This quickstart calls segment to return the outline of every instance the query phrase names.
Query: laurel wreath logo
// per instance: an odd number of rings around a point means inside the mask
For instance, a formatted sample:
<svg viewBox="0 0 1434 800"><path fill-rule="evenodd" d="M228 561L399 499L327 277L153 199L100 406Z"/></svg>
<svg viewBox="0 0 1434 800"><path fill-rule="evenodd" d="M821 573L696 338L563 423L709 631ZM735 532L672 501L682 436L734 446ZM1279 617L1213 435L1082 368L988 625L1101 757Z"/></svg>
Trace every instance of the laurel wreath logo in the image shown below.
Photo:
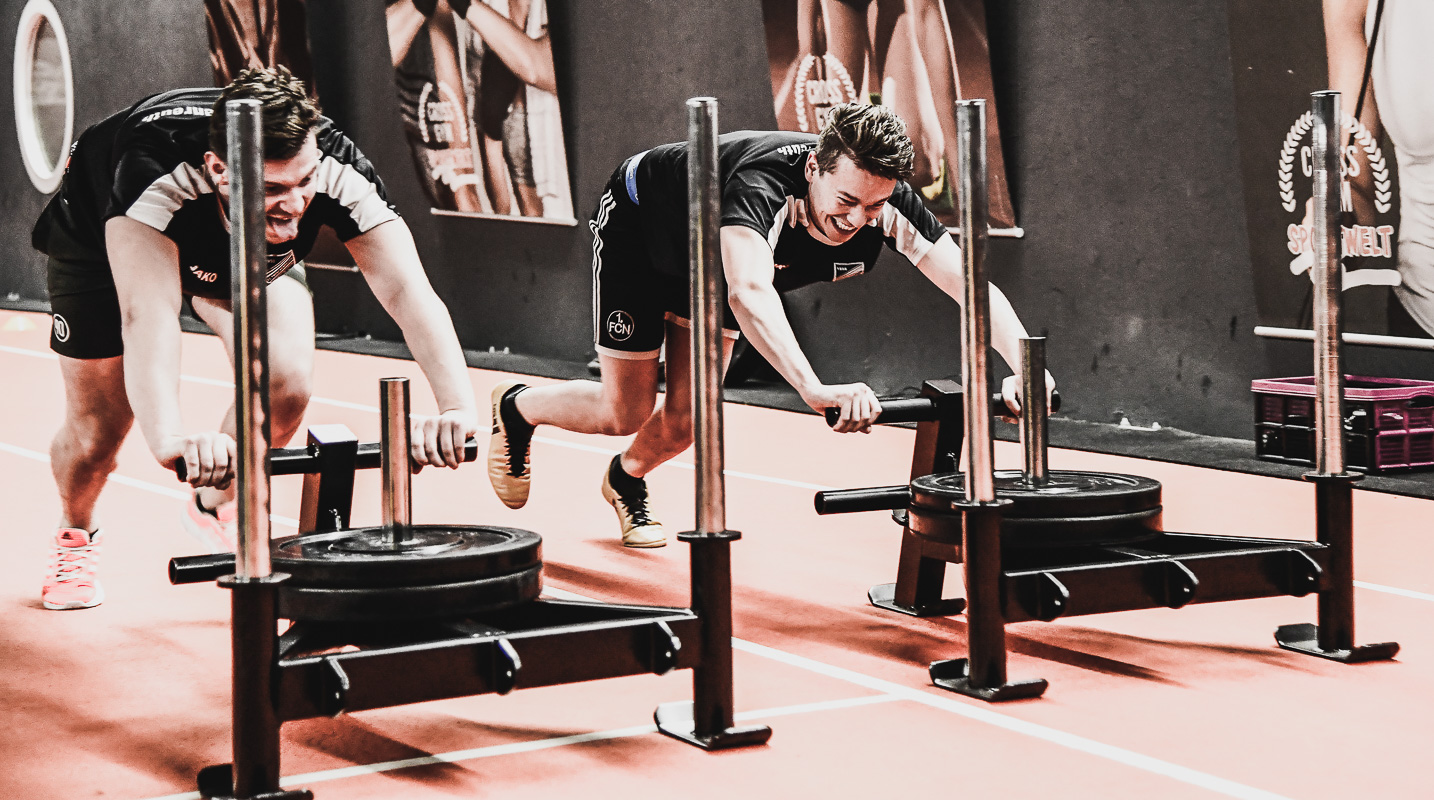
<svg viewBox="0 0 1434 800"><path fill-rule="evenodd" d="M810 132L807 115L805 86L819 56L808 54L802 60L794 84L795 108L799 129L803 132ZM855 86L848 72L840 61L829 53L821 56L827 74L836 76L841 82L847 100L855 101L857 94Z"/></svg>
<svg viewBox="0 0 1434 800"><path fill-rule="evenodd" d="M1346 133L1353 132L1355 141L1366 154L1375 188L1374 198L1376 212L1385 213L1391 209L1392 192L1387 163L1377 141L1368 129L1350 115L1343 115L1342 128ZM1301 140L1310 130L1313 124L1312 112L1305 112L1291 127L1284 140L1279 161L1278 182L1282 207L1288 212L1295 212L1297 208L1292 175L1294 159Z"/></svg>

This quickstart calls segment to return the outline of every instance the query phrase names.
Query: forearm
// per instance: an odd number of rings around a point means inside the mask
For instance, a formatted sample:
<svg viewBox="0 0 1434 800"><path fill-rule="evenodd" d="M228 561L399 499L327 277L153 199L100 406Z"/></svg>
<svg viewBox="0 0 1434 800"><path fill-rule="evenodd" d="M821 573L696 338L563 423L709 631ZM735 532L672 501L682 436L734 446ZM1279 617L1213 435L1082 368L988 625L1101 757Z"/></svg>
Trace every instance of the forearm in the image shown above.
<svg viewBox="0 0 1434 800"><path fill-rule="evenodd" d="M1025 328L1008 299L994 284L989 284L989 299L990 339L991 347L997 351L1015 374L1021 374L1020 340L1028 335Z"/></svg>
<svg viewBox="0 0 1434 800"><path fill-rule="evenodd" d="M126 392L137 423L151 451L157 454L165 438L183 435L183 424L179 406L179 364L181 331L177 317L154 311L125 317L123 321L124 367Z"/></svg>
<svg viewBox="0 0 1434 800"><path fill-rule="evenodd" d="M531 38L513 22L482 2L472 2L465 18L470 25L511 71L527 84L548 92L556 92L556 85L550 45L546 36L540 39Z"/></svg>
<svg viewBox="0 0 1434 800"><path fill-rule="evenodd" d="M423 371L432 389L440 412L457 411L476 413L477 409L463 354L447 308L432 290L425 284L406 287L392 297L383 299L384 307L397 323L415 360Z"/></svg>
<svg viewBox="0 0 1434 800"><path fill-rule="evenodd" d="M757 286L729 293L729 303L741 329L754 346L788 383L804 395L820 383L809 362L800 347L782 306L778 292L771 286Z"/></svg>

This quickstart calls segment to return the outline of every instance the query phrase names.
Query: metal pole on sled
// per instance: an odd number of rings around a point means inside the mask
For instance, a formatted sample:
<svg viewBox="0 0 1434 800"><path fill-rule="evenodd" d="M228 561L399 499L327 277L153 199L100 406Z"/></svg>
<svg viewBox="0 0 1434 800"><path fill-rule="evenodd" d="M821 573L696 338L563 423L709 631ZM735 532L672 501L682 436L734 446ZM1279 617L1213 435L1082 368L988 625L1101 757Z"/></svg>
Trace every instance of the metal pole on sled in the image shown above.
<svg viewBox="0 0 1434 800"><path fill-rule="evenodd" d="M957 504L962 514L962 554L967 596L968 658L933 662L929 668L930 679L939 687L991 702L1040 696L1048 686L1045 680L1008 682L1001 585L1002 575L1000 531L1003 507L1011 501L997 499L993 471L988 352L989 342L988 284L984 264L987 240L988 216L985 103L981 99L957 103L957 181L964 282L964 301L961 305L965 432L969 459L964 481L965 498Z"/></svg>
<svg viewBox="0 0 1434 800"><path fill-rule="evenodd" d="M230 183L231 263L238 465L236 471L238 540L234 575L218 581L231 591L233 763L201 769L198 780L201 793L207 797L276 800L312 800L308 790L279 790L279 727L272 688L273 666L277 644L277 587L288 575L273 573L270 564L269 417L266 285L267 259L264 213L264 170L261 129L262 105L256 100L235 100L227 102L227 164Z"/></svg>
<svg viewBox="0 0 1434 800"><path fill-rule="evenodd" d="M717 102L715 98L694 98L687 102L689 124L688 175L692 397L696 472L696 530L678 534L691 548L692 607L701 620L700 664L693 669L694 701L664 704L653 714L660 732L705 749L722 749L766 743L772 733L768 726L735 727L734 714L730 545L741 533L726 529L722 413L722 356L723 282L719 242L720 192L717 153Z"/></svg>
<svg viewBox="0 0 1434 800"><path fill-rule="evenodd" d="M1313 285L1316 466L1303 477L1315 484L1317 541L1330 547L1328 570L1317 600L1317 624L1281 625L1274 637L1281 648L1348 663L1390 659L1400 650L1396 642L1355 646L1354 625L1352 487L1362 476L1348 472L1344 452L1343 400L1344 377L1341 364L1342 307L1342 269L1340 261L1340 165L1339 146L1341 126L1340 92L1322 91L1312 93L1313 207L1311 241L1314 250Z"/></svg>

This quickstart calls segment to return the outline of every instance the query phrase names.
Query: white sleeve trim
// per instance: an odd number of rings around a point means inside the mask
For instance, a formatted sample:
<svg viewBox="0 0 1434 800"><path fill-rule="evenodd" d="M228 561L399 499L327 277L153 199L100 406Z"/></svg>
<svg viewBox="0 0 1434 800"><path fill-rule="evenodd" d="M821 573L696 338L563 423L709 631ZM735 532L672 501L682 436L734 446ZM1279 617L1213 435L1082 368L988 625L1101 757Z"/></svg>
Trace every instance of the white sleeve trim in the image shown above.
<svg viewBox="0 0 1434 800"><path fill-rule="evenodd" d="M181 163L171 172L158 178L147 187L125 212L125 216L163 232L168 228L174 214L187 202L214 191L203 172L191 164Z"/></svg>
<svg viewBox="0 0 1434 800"><path fill-rule="evenodd" d="M382 223L399 218L379 194L374 184L349 164L343 163L331 156L326 156L321 159L316 176L317 192L328 195L348 210L360 233L367 232Z"/></svg>
<svg viewBox="0 0 1434 800"><path fill-rule="evenodd" d="M915 265L919 263L935 244L922 236L917 226L891 203L887 203L882 210L879 223L884 233L895 240L897 251Z"/></svg>
<svg viewBox="0 0 1434 800"><path fill-rule="evenodd" d="M778 211L771 227L767 233L767 240L770 248L775 252L782 230L785 225L794 201L792 197L787 197L783 206Z"/></svg>

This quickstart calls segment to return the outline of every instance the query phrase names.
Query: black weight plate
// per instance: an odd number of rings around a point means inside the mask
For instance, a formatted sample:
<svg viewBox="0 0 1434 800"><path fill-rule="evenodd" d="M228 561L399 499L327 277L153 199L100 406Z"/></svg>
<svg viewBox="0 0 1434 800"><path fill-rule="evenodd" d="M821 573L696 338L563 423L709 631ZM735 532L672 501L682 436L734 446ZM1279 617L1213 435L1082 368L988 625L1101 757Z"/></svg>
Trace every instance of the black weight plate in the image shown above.
<svg viewBox="0 0 1434 800"><path fill-rule="evenodd" d="M994 473L997 497L1014 501L1003 513L1007 518L1063 518L1067 519L1135 514L1159 509L1161 505L1161 483L1148 478L1126 474L1080 471L1050 471L1048 484L1037 487L1026 486L1021 471L1002 470ZM952 503L964 499L964 475L960 473L939 473L918 478L911 482L912 505L938 511L953 510Z"/></svg>
<svg viewBox="0 0 1434 800"><path fill-rule="evenodd" d="M1001 522L1001 541L1005 548L1025 548L1078 547L1135 543L1158 535L1162 529L1162 511L1159 507L1149 510L1112 515L1070 518L1050 517L1014 518L1003 515ZM912 506L905 521L911 531L931 541L960 545L962 541L962 514L951 510L936 510Z"/></svg>
<svg viewBox="0 0 1434 800"><path fill-rule="evenodd" d="M281 584L278 597L278 615L286 619L328 622L359 622L415 619L457 618L510 607L537 599L541 592L541 565L536 565L515 573L467 581L429 585L358 587L329 587L295 586L287 582Z"/></svg>
<svg viewBox="0 0 1434 800"><path fill-rule="evenodd" d="M410 528L413 541L397 551L386 545L386 532L381 526L279 538L272 543L273 571L291 574L289 585L307 587L365 587L429 585L461 582L516 573L541 564L541 536L531 531L502 527L455 525L415 525Z"/></svg>

